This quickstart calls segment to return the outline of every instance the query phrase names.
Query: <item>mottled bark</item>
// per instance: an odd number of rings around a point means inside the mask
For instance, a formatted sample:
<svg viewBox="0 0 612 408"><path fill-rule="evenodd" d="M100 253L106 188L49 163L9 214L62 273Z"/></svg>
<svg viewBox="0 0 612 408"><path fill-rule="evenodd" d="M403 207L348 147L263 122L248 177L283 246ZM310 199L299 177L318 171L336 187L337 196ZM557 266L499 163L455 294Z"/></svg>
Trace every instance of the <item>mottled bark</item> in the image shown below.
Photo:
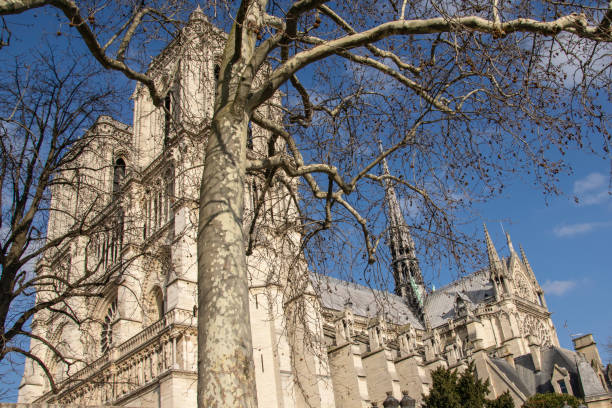
<svg viewBox="0 0 612 408"><path fill-rule="evenodd" d="M216 92L215 111L206 150L204 170L200 193L200 204L198 235L198 407L257 407L255 378L248 299L248 282L243 228L244 186L246 163L246 140L250 113L245 104L254 74L248 64L255 48L256 30L263 16L266 0L253 1L243 1L237 14L236 20L226 43Z"/></svg>
<svg viewBox="0 0 612 408"><path fill-rule="evenodd" d="M244 243L242 230L244 185L246 154L246 136L248 117L234 115L227 106L216 114L207 146L201 193L199 221L198 259L199 302L198 324L199 328L198 367L200 378L198 385L198 407L257 407L253 364L248 299L248 284Z"/></svg>

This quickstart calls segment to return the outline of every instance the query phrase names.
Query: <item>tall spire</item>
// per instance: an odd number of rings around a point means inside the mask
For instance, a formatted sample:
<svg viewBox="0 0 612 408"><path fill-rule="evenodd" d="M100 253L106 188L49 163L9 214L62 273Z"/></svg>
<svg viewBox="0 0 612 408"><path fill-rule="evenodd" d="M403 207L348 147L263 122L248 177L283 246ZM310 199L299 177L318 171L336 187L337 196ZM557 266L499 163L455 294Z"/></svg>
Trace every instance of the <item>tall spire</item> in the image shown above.
<svg viewBox="0 0 612 408"><path fill-rule="evenodd" d="M484 228L486 245L488 258L489 262L489 266L492 272L501 273L502 271L502 264L495 248L492 242L491 238L487 229L486 224L483 224Z"/></svg>
<svg viewBox="0 0 612 408"><path fill-rule="evenodd" d="M423 311L424 299L427 294L425 288L422 275L416 253L415 245L410 233L410 231L402 213L398 198L394 188L390 180L387 177L384 181L385 185L385 205L389 225L388 242L392 257L392 267L395 283L395 290L396 294L405 298L410 306L419 316L423 316ZM390 176L390 172L385 158L383 159L382 165L385 176ZM382 154L382 146L379 141L379 147Z"/></svg>

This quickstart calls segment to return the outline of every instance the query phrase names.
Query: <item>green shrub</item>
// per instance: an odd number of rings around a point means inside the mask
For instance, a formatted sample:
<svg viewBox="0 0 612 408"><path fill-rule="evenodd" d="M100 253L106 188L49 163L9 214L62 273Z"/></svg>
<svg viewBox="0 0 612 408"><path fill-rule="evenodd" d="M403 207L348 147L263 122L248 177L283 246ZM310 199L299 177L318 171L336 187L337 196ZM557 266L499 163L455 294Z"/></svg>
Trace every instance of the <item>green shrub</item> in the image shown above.
<svg viewBox="0 0 612 408"><path fill-rule="evenodd" d="M488 380L484 382L477 378L473 364L470 364L466 370L460 374L453 370L438 368L431 373L432 379L432 388L429 394L424 399L427 408L514 408L514 404L510 394L506 392L494 400L486 400L486 395L489 391L489 384Z"/></svg>
<svg viewBox="0 0 612 408"><path fill-rule="evenodd" d="M563 407L566 403L574 408L578 407L582 401L574 396L567 394L545 393L547 394L537 394L531 397L523 404L522 408L559 408Z"/></svg>

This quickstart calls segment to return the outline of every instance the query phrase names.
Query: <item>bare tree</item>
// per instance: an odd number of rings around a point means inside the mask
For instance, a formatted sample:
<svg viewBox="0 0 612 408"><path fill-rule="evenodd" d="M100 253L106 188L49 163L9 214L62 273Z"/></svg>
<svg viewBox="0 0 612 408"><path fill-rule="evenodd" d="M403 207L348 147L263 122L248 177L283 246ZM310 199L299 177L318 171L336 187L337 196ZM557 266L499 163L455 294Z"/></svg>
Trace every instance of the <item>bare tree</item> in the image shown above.
<svg viewBox="0 0 612 408"><path fill-rule="evenodd" d="M80 58L46 52L35 58L4 67L0 87L0 192L0 264L2 272L0 278L0 362L13 354L22 354L41 366L54 391L57 379L84 363L84 359L65 350L37 325L55 313L78 325L84 322L78 304L102 296L101 288L105 287L118 272L105 267L111 260L95 255L95 248L101 236L109 236L110 258L118 258L125 221L119 214L108 214L108 193L101 190L92 163L84 161L84 157L97 149L102 140L113 138L113 132L103 135L90 129L101 114L110 112L120 94L111 87L104 88L99 69L83 63ZM89 248L90 259L72 259L70 244L76 242ZM51 367L47 360L41 358L42 351L31 352L30 341L51 356L57 367ZM77 208L75 203L77 199L88 204Z"/></svg>
<svg viewBox="0 0 612 408"><path fill-rule="evenodd" d="M413 228L424 241L446 245L456 262L471 251L457 228L457 217L473 202L499 194L510 177L523 176L540 184L546 192L556 192L557 174L567 167L562 157L568 148L588 146L608 159L610 146L609 121L610 54L612 6L604 2L586 2L477 0L354 2L244 0L240 2L210 2L205 11L223 27L232 27L224 40L212 120L210 124L200 194L198 253L199 285L199 406L256 406L248 311L246 255L252 247L243 236L244 181L248 173L257 175L268 183L284 183L289 186L298 178L304 181L300 193L308 205L301 227L304 246L319 239L339 237L341 249L353 244L332 221L359 228L367 262L375 262L381 235L378 221L380 189L386 180L402 188L408 205L417 208ZM0 16L47 6L61 10L96 59L103 67L117 70L147 86L154 104L161 106L167 89L128 60L129 51L144 45L145 32L159 32L177 22L186 4L169 2L156 9L139 3L112 3L106 8L70 0L1 1ZM272 133L272 141L260 157L247 154L249 121ZM288 95L282 107L286 120L283 124L267 119L259 110L276 104L273 97L281 89ZM397 174L382 174L377 170L384 158L390 161ZM602 135L601 142L589 143L591 134ZM379 154L376 140L384 144Z"/></svg>

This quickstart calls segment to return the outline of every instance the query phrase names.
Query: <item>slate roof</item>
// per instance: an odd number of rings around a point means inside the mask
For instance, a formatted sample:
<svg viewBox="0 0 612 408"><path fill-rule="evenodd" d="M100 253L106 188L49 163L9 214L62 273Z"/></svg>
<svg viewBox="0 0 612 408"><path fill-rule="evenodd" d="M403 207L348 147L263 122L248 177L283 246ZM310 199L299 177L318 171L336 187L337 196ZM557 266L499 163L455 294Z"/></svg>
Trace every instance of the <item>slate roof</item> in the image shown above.
<svg viewBox="0 0 612 408"><path fill-rule="evenodd" d="M583 358L578 361L578 370L580 377L582 381L582 390L585 396L585 397L599 395L606 393L606 392L598 376L594 370L588 362Z"/></svg>
<svg viewBox="0 0 612 408"><path fill-rule="evenodd" d="M353 313L366 317L374 317L378 314L386 313L389 320L397 324L411 323L415 328L424 329L423 324L401 297L391 293L348 282L327 276L311 273L311 280L316 291L320 295L323 306L335 310L343 310L346 303L350 300ZM463 299L470 310L475 309L479 304L486 303L494 298L494 289L489 277L488 270L481 270L466 276L429 294L426 298L424 308L432 328L443 325L450 319L455 318L455 301L458 295Z"/></svg>
<svg viewBox="0 0 612 408"><path fill-rule="evenodd" d="M502 359L496 358L491 358L491 360L508 378L512 383L517 386L524 395L529 396L533 394L530 387L524 382L522 377L518 373L509 363Z"/></svg>
<svg viewBox="0 0 612 408"><path fill-rule="evenodd" d="M541 370L536 372L531 354L526 354L515 358L515 369L504 360L495 358L491 359L498 368L527 395L532 395L536 393L544 393L555 392L551 383L555 365L568 370L570 377L570 383L575 394L582 396L599 395L605 392L595 372L585 359L575 352L554 346L541 349Z"/></svg>
<svg viewBox="0 0 612 408"><path fill-rule="evenodd" d="M444 324L450 319L455 318L455 302L458 295L466 301L466 306L471 310L475 309L479 304L485 303L494 298L494 290L493 285L489 278L489 273L486 269L475 272L449 284L429 294L425 300L425 314L428 318L432 328L440 326Z"/></svg>
<svg viewBox="0 0 612 408"><path fill-rule="evenodd" d="M405 324L409 323L419 329L424 329L422 324L409 307L400 296L384 291L372 289L368 287L344 281L327 276L311 273L311 281L316 292L320 297L322 306L327 308L342 311L349 300L352 304L351 309L354 314L364 317L375 317L379 314L385 316L388 321L397 324Z"/></svg>

